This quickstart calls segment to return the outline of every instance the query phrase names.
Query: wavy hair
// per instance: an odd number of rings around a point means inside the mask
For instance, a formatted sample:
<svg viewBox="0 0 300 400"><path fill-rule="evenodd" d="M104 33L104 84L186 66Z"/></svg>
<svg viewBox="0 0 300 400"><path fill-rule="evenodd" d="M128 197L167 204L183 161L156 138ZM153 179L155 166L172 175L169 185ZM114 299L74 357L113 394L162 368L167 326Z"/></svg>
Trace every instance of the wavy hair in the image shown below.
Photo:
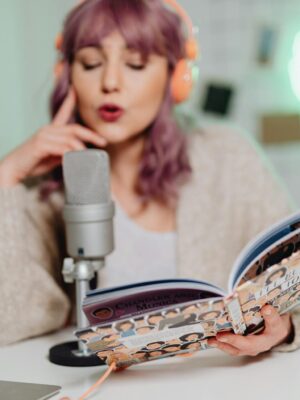
<svg viewBox="0 0 300 400"><path fill-rule="evenodd" d="M70 67L78 50L87 46L97 46L105 36L116 30L122 35L129 47L138 50L146 60L152 52L167 57L170 80L176 64L185 55L184 42L184 36L181 27L181 21L178 15L167 8L161 0L87 0L70 12L65 21L64 25L61 50L63 65L62 73L56 84L50 100L50 109L52 117L54 116L63 102L68 92L70 79ZM138 180L136 187L143 200L147 202L152 199L158 199L169 203L177 200L179 187L187 180L191 173L191 169L188 157L186 139L176 122L173 113L173 103L170 92L170 84L168 84L164 98L157 116L147 129L144 150L140 164ZM72 122L84 124L79 115L74 115Z"/></svg>

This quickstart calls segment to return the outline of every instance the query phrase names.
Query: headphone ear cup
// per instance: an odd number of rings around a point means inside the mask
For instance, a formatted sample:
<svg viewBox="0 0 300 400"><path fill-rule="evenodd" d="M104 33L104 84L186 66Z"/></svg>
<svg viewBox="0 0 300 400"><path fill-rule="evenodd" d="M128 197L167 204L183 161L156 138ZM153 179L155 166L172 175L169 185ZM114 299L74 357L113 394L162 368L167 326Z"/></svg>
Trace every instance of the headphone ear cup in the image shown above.
<svg viewBox="0 0 300 400"><path fill-rule="evenodd" d="M188 64L187 60L181 59L177 64L173 73L171 81L171 92L174 103L179 103L183 102L188 99L191 92L193 86L192 71Z"/></svg>

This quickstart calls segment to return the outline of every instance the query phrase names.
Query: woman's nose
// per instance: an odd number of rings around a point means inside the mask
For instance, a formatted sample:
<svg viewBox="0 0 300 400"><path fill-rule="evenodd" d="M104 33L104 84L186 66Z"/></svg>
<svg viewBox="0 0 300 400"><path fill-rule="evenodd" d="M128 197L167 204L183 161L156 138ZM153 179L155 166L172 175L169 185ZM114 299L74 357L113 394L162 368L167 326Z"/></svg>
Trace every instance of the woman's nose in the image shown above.
<svg viewBox="0 0 300 400"><path fill-rule="evenodd" d="M104 68L102 80L101 86L102 85L101 89L103 93L109 93L117 91L119 91L121 87L121 73L119 65L116 63L107 63L105 67Z"/></svg>

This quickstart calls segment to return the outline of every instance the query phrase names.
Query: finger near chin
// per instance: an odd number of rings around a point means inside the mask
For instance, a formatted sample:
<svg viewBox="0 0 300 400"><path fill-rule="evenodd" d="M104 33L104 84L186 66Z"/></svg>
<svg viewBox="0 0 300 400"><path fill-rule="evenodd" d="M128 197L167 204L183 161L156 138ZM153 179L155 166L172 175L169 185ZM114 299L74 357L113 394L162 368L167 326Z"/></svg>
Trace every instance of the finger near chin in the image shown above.
<svg viewBox="0 0 300 400"><path fill-rule="evenodd" d="M63 102L60 108L53 119L52 124L56 126L58 126L66 124L69 120L74 110L76 102L76 97L75 92L73 88L70 88L68 93Z"/></svg>
<svg viewBox="0 0 300 400"><path fill-rule="evenodd" d="M107 140L104 138L99 134L98 133L83 127L79 125L72 125L67 128L72 135L74 135L84 141L95 145L96 146L103 146L107 145Z"/></svg>
<svg viewBox="0 0 300 400"><path fill-rule="evenodd" d="M68 143L58 143L52 142L54 143L45 143L42 147L41 151L42 151L41 155L42 157L42 154L44 159L52 156L58 157L61 156L61 157L67 152L72 150L72 146Z"/></svg>
<svg viewBox="0 0 300 400"><path fill-rule="evenodd" d="M61 157L57 158L53 158L53 160L46 161L42 163L42 164L36 167L32 170L32 176L38 176L52 171L52 170L60 165L61 165L62 161Z"/></svg>
<svg viewBox="0 0 300 400"><path fill-rule="evenodd" d="M86 145L82 142L80 140L74 139L70 139L68 144L70 148L70 149L80 151L86 149Z"/></svg>
<svg viewBox="0 0 300 400"><path fill-rule="evenodd" d="M48 141L49 145L56 146L62 146L62 149L75 150L82 150L86 149L86 146L84 142L80 139L79 140L76 136L60 135L62 136L55 135L51 135L53 136L49 136Z"/></svg>

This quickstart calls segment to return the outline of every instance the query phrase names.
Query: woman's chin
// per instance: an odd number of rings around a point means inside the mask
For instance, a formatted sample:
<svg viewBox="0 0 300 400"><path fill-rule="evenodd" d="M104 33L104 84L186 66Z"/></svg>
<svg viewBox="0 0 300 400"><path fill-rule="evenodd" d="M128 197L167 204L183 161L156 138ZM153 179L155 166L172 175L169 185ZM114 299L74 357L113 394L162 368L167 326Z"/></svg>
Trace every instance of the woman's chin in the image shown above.
<svg viewBox="0 0 300 400"><path fill-rule="evenodd" d="M127 132L121 131L105 131L101 130L101 133L98 134L103 137L107 142L107 146L111 146L123 144L133 140L139 136L141 136L137 133L138 134L132 134Z"/></svg>

